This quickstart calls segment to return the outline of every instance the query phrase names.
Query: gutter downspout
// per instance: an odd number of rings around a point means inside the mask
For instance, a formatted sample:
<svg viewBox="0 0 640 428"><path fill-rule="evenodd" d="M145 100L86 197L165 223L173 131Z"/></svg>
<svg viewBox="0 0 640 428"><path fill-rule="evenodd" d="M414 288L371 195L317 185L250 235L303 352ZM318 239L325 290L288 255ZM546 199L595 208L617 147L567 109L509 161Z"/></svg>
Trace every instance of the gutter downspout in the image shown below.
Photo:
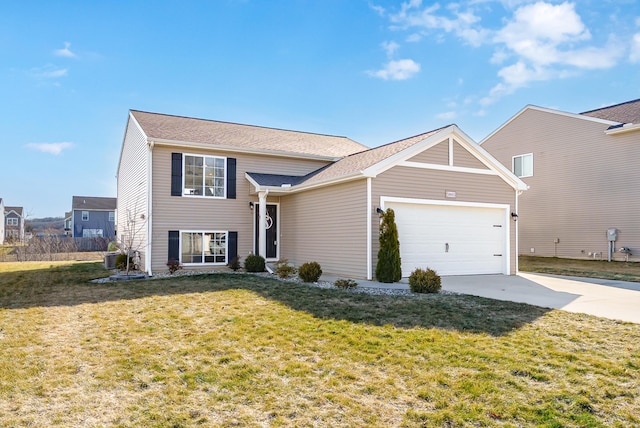
<svg viewBox="0 0 640 428"><path fill-rule="evenodd" d="M154 145L154 141L150 141L148 146L149 148L147 160L147 172L148 170L147 179L147 218L145 245L146 249L145 254L145 264L147 273L149 276L153 276L151 264L152 256L151 246L152 218L152 176L152 157Z"/></svg>
<svg viewBox="0 0 640 428"><path fill-rule="evenodd" d="M372 280L373 276L372 265L372 230L371 232L372 224L372 210L371 195L372 191L371 186L371 178L367 176L367 198L366 211L367 242L367 280Z"/></svg>
<svg viewBox="0 0 640 428"><path fill-rule="evenodd" d="M515 226L515 274L516 276L519 272L519 232L519 227L517 219L519 217L516 217ZM515 190L515 213L518 214L518 197L523 191Z"/></svg>

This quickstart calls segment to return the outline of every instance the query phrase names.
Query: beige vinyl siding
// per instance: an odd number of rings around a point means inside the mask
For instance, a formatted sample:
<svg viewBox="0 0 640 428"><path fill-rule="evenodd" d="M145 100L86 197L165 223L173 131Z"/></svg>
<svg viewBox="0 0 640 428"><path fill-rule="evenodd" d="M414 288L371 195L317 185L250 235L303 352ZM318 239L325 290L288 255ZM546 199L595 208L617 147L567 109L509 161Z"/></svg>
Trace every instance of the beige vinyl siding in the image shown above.
<svg viewBox="0 0 640 428"><path fill-rule="evenodd" d="M488 169L483 163L474 156L467 151L464 147L454 140L453 145L453 166L480 169Z"/></svg>
<svg viewBox="0 0 640 428"><path fill-rule="evenodd" d="M146 139L133 120L129 119L122 148L120 162L118 167L116 225L118 239L133 242L131 248L140 252L140 260L144 269L145 258L147 247L146 240L147 227L146 222L149 217L148 206L148 148ZM133 241L129 238L133 236ZM124 243L128 246L129 242Z"/></svg>
<svg viewBox="0 0 640 428"><path fill-rule="evenodd" d="M530 109L525 111L484 142L482 146L508 168L512 170L512 156L533 153L533 176L521 178L531 188L519 198L520 253L530 255L588 258L590 253L607 258L606 228L617 227L620 231L616 247L628 246L633 250L632 260L640 261L640 199L637 188L640 181L639 154L640 131L610 136L604 134L609 125L565 115ZM616 254L616 259L624 259L624 255Z"/></svg>
<svg viewBox="0 0 640 428"><path fill-rule="evenodd" d="M258 197L245 177L245 172L267 173L289 175L304 175L325 165L324 161L303 160L299 159L202 150L188 150L156 145L153 152L153 241L152 264L154 270L165 270L168 256L168 230L227 231L238 231L238 253L242 259L253 252L254 237L253 232L253 221L254 211L249 208L249 201L255 202L257 207ZM222 156L236 159L237 173L236 199L220 199L177 196L171 196L171 152L178 152L214 156ZM268 203L278 202L279 198L268 197Z"/></svg>
<svg viewBox="0 0 640 428"><path fill-rule="evenodd" d="M358 278L367 278L367 236L366 232L367 194L367 179L354 181L285 196L281 198L281 257L298 266L305 262L316 261L321 265L323 272L346 275Z"/></svg>
<svg viewBox="0 0 640 428"><path fill-rule="evenodd" d="M513 208L515 204L515 190L506 183L499 176L448 171L432 170L397 166L372 179L372 202L373 208L381 206L381 196L433 200L501 204L508 204ZM379 219L374 208L372 225L372 263L375 271L379 246L378 238L379 234ZM515 227L510 223L510 236L511 262L510 269L511 273L515 273L516 266L515 253ZM445 198L445 191L456 191L456 199Z"/></svg>
<svg viewBox="0 0 640 428"><path fill-rule="evenodd" d="M429 149L424 151L417 155L412 157L407 161L422 163L445 165L449 165L449 148L448 139L442 142L437 144Z"/></svg>

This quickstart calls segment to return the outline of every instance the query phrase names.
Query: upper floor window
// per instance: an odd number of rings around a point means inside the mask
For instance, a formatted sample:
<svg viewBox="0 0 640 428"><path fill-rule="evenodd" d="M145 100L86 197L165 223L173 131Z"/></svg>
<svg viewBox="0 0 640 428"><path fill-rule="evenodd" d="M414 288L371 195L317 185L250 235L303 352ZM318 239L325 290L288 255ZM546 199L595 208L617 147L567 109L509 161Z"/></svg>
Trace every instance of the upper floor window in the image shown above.
<svg viewBox="0 0 640 428"><path fill-rule="evenodd" d="M6 224L9 226L18 226L19 221L18 218L7 218Z"/></svg>
<svg viewBox="0 0 640 428"><path fill-rule="evenodd" d="M225 158L221 157L190 155L184 155L184 172L183 195L212 197L221 198L225 198Z"/></svg>
<svg viewBox="0 0 640 428"><path fill-rule="evenodd" d="M109 217L108 217L110 222L114 222L115 220L115 212L111 211L109 213Z"/></svg>
<svg viewBox="0 0 640 428"><path fill-rule="evenodd" d="M89 219L89 211L82 211L82 221L88 221Z"/></svg>
<svg viewBox="0 0 640 428"><path fill-rule="evenodd" d="M528 177L533 176L533 153L519 155L513 157L513 172L516 176L521 177Z"/></svg>

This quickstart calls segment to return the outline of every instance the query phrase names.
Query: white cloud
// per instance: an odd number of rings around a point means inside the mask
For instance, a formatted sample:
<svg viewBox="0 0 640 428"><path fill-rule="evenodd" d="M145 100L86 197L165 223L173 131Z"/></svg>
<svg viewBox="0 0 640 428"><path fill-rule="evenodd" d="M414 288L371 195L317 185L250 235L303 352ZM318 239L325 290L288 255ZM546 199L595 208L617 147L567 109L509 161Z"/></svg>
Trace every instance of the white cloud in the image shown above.
<svg viewBox="0 0 640 428"><path fill-rule="evenodd" d="M383 16L385 15L385 11L386 12L384 7L376 5L370 3L369 6L371 9L375 11L378 15Z"/></svg>
<svg viewBox="0 0 640 428"><path fill-rule="evenodd" d="M634 63L636 63L640 62L640 33L636 33L633 37L632 40L631 49L629 57L629 60Z"/></svg>
<svg viewBox="0 0 640 428"><path fill-rule="evenodd" d="M69 49L71 44L68 42L64 42L64 48L54 50L54 55L59 56L70 58L75 58L78 56Z"/></svg>
<svg viewBox="0 0 640 428"><path fill-rule="evenodd" d="M65 68L59 68L49 64L49 65L42 67L36 67L29 70L29 74L34 78L38 80L58 79L58 78L67 76L69 71Z"/></svg>
<svg viewBox="0 0 640 428"><path fill-rule="evenodd" d="M392 42L386 42L386 41L381 44L382 47L385 51L388 57L392 57L397 50L399 49L400 45L395 42L391 41Z"/></svg>
<svg viewBox="0 0 640 428"><path fill-rule="evenodd" d="M418 33L413 33L406 38L406 41L410 43L414 43L418 42L422 40L422 35Z"/></svg>
<svg viewBox="0 0 640 428"><path fill-rule="evenodd" d="M26 145L27 148L45 153L49 153L57 156L64 150L72 148L74 146L73 143L67 142L62 142L58 143L30 143Z"/></svg>
<svg viewBox="0 0 640 428"><path fill-rule="evenodd" d="M390 16L390 20L398 27L404 29L417 27L429 30L442 30L448 33L453 33L460 38L469 44L476 47L481 45L490 34L487 30L478 25L480 18L470 10L460 11L458 4L450 4L448 8L452 17L446 17L441 14L435 13L440 11L440 5L436 3L423 9L421 0L411 0L402 4L399 12ZM436 35L437 41L442 35Z"/></svg>
<svg viewBox="0 0 640 428"><path fill-rule="evenodd" d="M457 116L456 112L454 111L447 111L449 112L444 112L436 115L436 118L442 120L451 120L456 118Z"/></svg>
<svg viewBox="0 0 640 428"><path fill-rule="evenodd" d="M419 72L421 68L419 64L410 59L401 59L403 60L391 61L388 62L383 69L375 71L368 71L369 75L386 80L405 80L410 78L414 75Z"/></svg>

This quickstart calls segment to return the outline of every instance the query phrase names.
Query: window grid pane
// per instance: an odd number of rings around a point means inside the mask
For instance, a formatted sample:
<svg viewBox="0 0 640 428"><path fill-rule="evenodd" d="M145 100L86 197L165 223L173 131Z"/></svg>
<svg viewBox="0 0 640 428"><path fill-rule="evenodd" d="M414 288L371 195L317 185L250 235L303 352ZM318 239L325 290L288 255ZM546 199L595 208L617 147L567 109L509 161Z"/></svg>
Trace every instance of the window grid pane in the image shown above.
<svg viewBox="0 0 640 428"><path fill-rule="evenodd" d="M202 195L212 197L225 197L225 179L225 160L221 158L206 156L195 156L185 155L184 189L182 194L189 195Z"/></svg>
<svg viewBox="0 0 640 428"><path fill-rule="evenodd" d="M227 232L182 232L182 250L181 259L182 263L226 263L227 243Z"/></svg>

